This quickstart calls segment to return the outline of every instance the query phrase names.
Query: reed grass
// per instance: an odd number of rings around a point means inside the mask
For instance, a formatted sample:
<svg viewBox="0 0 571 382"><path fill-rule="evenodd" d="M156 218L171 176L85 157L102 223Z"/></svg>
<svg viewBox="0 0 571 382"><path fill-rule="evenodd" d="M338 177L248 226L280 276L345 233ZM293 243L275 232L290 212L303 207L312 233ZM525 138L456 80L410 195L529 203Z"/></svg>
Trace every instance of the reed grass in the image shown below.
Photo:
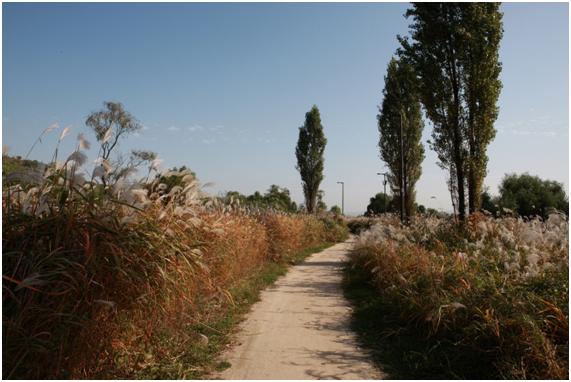
<svg viewBox="0 0 571 382"><path fill-rule="evenodd" d="M378 316L368 315L368 320L377 321L378 341L386 337L417 338L417 348L409 347L402 359L416 354L417 369L431 370L433 376L449 378L568 379L568 223L565 215L554 213L545 221L538 219L526 220L515 218L494 219L481 215L473 215L466 226L458 226L452 222L432 217L419 218L411 227L401 227L395 217L381 218L374 227L360 235L351 259L353 269L363 270L376 295L362 300L360 304L376 304ZM435 372L435 362L440 363L440 370Z"/></svg>
<svg viewBox="0 0 571 382"><path fill-rule="evenodd" d="M328 218L260 210L252 211L222 205L205 193L190 171L175 172L182 182L166 192L158 181L162 175L172 176L172 171L153 178L148 175L157 170L155 161L151 164L146 178L138 181L127 178L131 171L121 171L126 176L112 178L113 165L100 160L91 174L83 170L85 138L81 136L76 150L63 162L58 162L57 149L41 183L33 185L11 185L3 188L3 378L43 379L48 378L135 378L140 377L183 378L200 376L204 367L203 358L220 348L212 345L225 335L224 322L240 303L232 289L262 271L294 260L301 250L331 241L343 240L348 235L343 225Z"/></svg>

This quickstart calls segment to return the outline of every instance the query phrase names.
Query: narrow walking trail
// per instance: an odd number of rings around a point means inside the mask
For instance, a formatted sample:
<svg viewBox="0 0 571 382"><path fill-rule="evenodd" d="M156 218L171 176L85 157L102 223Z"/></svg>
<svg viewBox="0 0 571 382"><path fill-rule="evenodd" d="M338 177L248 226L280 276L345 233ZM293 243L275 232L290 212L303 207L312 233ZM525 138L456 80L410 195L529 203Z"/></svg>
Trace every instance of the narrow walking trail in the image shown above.
<svg viewBox="0 0 571 382"><path fill-rule="evenodd" d="M241 325L236 340L237 344L222 356L223 360L230 362L231 366L215 377L225 379L379 379L384 376L373 365L366 354L358 347L355 334L351 332L349 327L351 311L350 305L343 296L341 285L343 261L352 244L348 241L336 245L311 256L304 262L291 268L287 274L276 282L274 286L262 292L261 300L255 304L246 319Z"/></svg>

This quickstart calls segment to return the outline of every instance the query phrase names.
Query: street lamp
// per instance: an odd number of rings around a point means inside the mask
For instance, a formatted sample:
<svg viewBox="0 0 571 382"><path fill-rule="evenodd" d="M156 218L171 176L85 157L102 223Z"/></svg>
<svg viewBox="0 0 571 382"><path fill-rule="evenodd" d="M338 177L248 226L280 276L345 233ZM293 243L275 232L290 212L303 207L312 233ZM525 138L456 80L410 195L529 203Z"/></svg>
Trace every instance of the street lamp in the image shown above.
<svg viewBox="0 0 571 382"><path fill-rule="evenodd" d="M377 173L377 175L383 175L384 178L383 182L384 188L384 198L383 213L386 213L386 203L387 199L386 188L387 182L386 177L388 173L389 172L385 172L383 173Z"/></svg>
<svg viewBox="0 0 571 382"><path fill-rule="evenodd" d="M344 182L338 181L337 184L341 184L342 186L342 215L344 215Z"/></svg>

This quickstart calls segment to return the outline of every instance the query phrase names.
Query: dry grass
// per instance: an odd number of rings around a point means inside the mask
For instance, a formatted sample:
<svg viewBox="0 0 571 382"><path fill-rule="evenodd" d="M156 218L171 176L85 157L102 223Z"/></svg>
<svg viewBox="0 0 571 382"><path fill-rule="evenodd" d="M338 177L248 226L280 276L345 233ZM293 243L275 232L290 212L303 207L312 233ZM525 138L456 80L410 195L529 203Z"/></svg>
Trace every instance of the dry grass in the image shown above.
<svg viewBox="0 0 571 382"><path fill-rule="evenodd" d="M360 235L352 260L356 267L366 270L384 306L384 314L414 330L420 338L428 338L432 351L464 363L459 365L448 365L460 378L470 370L469 378L483 378L488 370L495 370L495 378L513 378L568 379L568 225L565 215L554 214L545 222L538 220L526 221L514 218L493 219L480 215L473 215L466 227L458 227L451 222L432 218L419 219L411 228L401 228L395 218L384 218L370 230Z"/></svg>
<svg viewBox="0 0 571 382"><path fill-rule="evenodd" d="M105 187L96 178L110 171L108 162L97 167L95 177L79 172L84 158L79 147L63 164L54 160L41 184L31 188L12 186L3 191L3 378L131 378L142 376L181 378L195 376L200 367L196 357L207 339L200 331L210 323L224 318L225 312L236 304L230 290L268 264L286 262L299 250L333 240L343 240L347 233L341 225L314 216L281 214L268 211L250 212L221 205L204 193L190 172L177 173L183 182L162 195L156 182L131 182L121 179ZM198 349L191 354L188 349Z"/></svg>

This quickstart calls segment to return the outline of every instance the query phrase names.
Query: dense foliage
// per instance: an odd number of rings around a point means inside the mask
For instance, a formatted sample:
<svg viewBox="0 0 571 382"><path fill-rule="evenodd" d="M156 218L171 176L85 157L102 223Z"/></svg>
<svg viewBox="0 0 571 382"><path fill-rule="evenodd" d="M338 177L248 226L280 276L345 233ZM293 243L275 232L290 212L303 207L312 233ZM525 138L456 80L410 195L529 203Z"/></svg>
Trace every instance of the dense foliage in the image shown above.
<svg viewBox="0 0 571 382"><path fill-rule="evenodd" d="M427 115L433 126L431 147L437 152L441 167L448 169L450 176L449 185L460 219L464 220L466 205L466 185L468 190L470 214L479 210L483 180L486 174L487 157L486 148L495 135L493 126L498 114L497 102L501 88L499 77L501 66L499 59L499 44L503 34L501 14L498 3L414 3L405 16L412 18L410 39L398 37L402 46L400 54L413 64L419 79L421 99Z"/></svg>
<svg viewBox="0 0 571 382"><path fill-rule="evenodd" d="M410 221L415 212L415 186L421 174L421 165L424 158L424 149L420 141L424 124L422 119L417 80L413 67L405 61L392 59L388 65L382 103L378 117L378 127L380 134L379 146L381 159L386 163L389 169L388 180L393 190L396 190L399 199L404 195L404 208L401 212L403 221Z"/></svg>
<svg viewBox="0 0 571 382"><path fill-rule="evenodd" d="M330 212L334 214L335 215L341 215L342 211L340 207L337 205L335 205L330 208Z"/></svg>
<svg viewBox="0 0 571 382"><path fill-rule="evenodd" d="M568 197L563 185L559 182L551 180L546 180L525 173L520 175L514 174L506 174L500 184L499 191L499 195L495 196L491 195L487 190L483 192L481 196L482 204L482 211L493 216L515 215L527 218L532 218L537 216L546 219L553 210L560 211L568 215L569 211Z"/></svg>
<svg viewBox="0 0 571 382"><path fill-rule="evenodd" d="M563 211L568 214L569 210L568 199L562 184L558 182L549 180L543 180L538 177L527 174L515 175L517 174L508 174L503 179L499 188L500 195L497 201L501 207L511 209L521 216L528 217L538 216L546 218L552 209Z"/></svg>
<svg viewBox="0 0 571 382"><path fill-rule="evenodd" d="M327 141L323 132L320 115L318 108L314 105L310 111L306 113L304 125L299 128L299 135L296 148L297 168L301 176L305 200L305 207L308 213L316 212L318 200L319 186L323 178L324 159L323 155Z"/></svg>
<svg viewBox="0 0 571 382"><path fill-rule="evenodd" d="M225 203L231 205L237 205L249 208L257 209L266 209L270 208L275 210L289 212L293 213L298 211L298 208L295 202L291 199L290 192L287 188L275 185L271 185L264 195L257 191L252 194L247 196L235 191L229 191L220 199Z"/></svg>
<svg viewBox="0 0 571 382"><path fill-rule="evenodd" d="M365 216L371 216L383 213L394 212L399 211L399 206L397 205L400 201L399 200L383 193L377 193L374 197L370 198L370 200L365 213Z"/></svg>

